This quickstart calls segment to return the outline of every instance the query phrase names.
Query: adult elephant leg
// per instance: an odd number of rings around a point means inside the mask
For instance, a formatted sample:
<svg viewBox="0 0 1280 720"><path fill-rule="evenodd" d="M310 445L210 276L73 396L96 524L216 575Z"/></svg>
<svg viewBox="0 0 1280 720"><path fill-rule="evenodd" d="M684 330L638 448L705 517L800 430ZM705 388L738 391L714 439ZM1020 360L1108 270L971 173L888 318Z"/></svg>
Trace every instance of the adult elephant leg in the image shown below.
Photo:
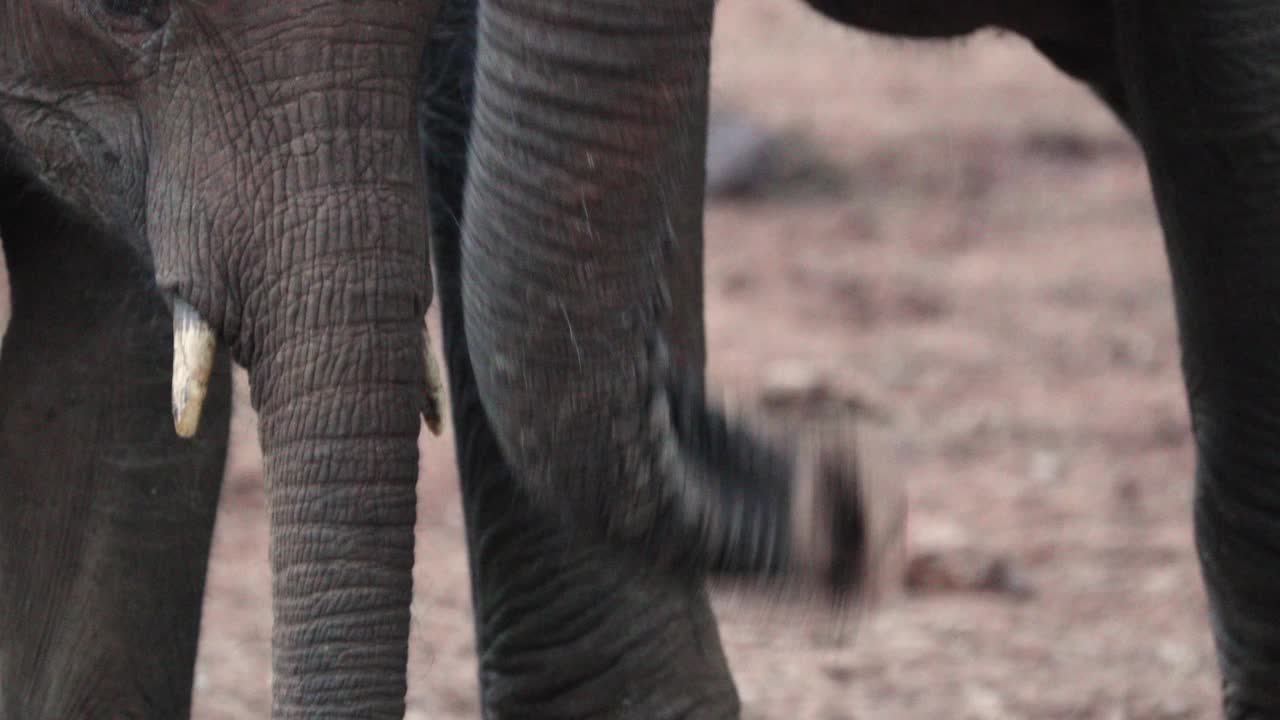
<svg viewBox="0 0 1280 720"><path fill-rule="evenodd" d="M172 320L134 254L59 220L55 210L31 199L21 207L7 209L0 220L12 286L13 315L0 358L0 718L180 718L188 715L208 551L225 457L230 409L229 361L224 353L217 360L199 433L190 441L175 437L170 405Z"/></svg>
<svg viewBox="0 0 1280 720"><path fill-rule="evenodd" d="M1280 499L1280 237L1280 4L1269 0L1125 0L1117 4L1122 62L1136 127L1148 159L1174 277L1184 370L1197 451L1195 522L1200 561L1210 603L1223 683L1225 711L1230 720L1251 720L1280 717Z"/></svg>
<svg viewBox="0 0 1280 720"><path fill-rule="evenodd" d="M566 525L560 516L533 502L506 465L478 397L462 326L455 250L438 252L438 280L470 559L484 717L542 719L578 717L669 719L738 717L738 701L701 578L656 575L620 559L615 551L586 539Z"/></svg>
<svg viewBox="0 0 1280 720"><path fill-rule="evenodd" d="M469 119L471 65L474 55L474 1L462 0L447 4L428 54L431 76L425 118L437 287L440 300L469 549L484 715L493 718L627 717L644 718L736 718L739 704L720 645L717 629L701 581L645 577L598 546L580 542L557 515L534 503L506 466L477 391L463 326L459 239ZM672 328L677 345L701 357L701 313L691 327ZM691 297L700 297L700 275L695 262L678 278Z"/></svg>

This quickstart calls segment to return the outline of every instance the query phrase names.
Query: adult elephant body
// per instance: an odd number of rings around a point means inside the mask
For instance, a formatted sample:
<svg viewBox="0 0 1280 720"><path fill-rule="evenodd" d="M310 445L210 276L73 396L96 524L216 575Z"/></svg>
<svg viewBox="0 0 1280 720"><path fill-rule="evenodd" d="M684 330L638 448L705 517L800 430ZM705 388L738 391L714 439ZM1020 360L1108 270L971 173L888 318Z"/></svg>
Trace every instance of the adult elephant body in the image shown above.
<svg viewBox="0 0 1280 720"><path fill-rule="evenodd" d="M487 410L496 443L535 492L578 499L574 514L619 545L665 530L686 536L684 562L719 570L766 567L776 556L736 541L733 534L777 522L767 511L724 517L705 498L725 497L721 448L733 446L737 458L750 443L706 443L708 437L734 437L703 405L700 390L700 332L671 322L671 316L697 317L700 287L671 269L699 257L708 64L714 0L480 0L471 151L454 301L464 322L477 403ZM1185 372L1197 450L1196 533L1223 677L1225 715L1233 720L1280 716L1280 539L1280 362L1278 358L1280 280L1280 2L1266 0L988 0L979 2L809 0L817 10L843 23L906 37L951 37L992 25L1021 33L1068 73L1090 84L1132 130L1147 155L1173 272ZM775 488L803 469L784 460L751 480L752 488ZM572 486L591 479L633 501L602 512L599 499ZM728 693L709 701L706 717L735 713ZM506 664L492 685L518 685L518 672ZM778 534L770 548L790 549Z"/></svg>

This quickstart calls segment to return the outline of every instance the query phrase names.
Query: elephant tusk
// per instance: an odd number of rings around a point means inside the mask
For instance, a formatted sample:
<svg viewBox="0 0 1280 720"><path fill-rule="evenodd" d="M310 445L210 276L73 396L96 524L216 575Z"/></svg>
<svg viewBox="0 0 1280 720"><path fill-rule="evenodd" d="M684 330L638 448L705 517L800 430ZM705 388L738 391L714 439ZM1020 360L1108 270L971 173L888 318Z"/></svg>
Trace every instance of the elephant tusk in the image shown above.
<svg viewBox="0 0 1280 720"><path fill-rule="evenodd" d="M175 298L173 311L174 321L174 353L172 383L172 406L174 425L177 435L184 438L192 438L197 431L213 365L217 341L212 329L188 303Z"/></svg>
<svg viewBox="0 0 1280 720"><path fill-rule="evenodd" d="M443 428L443 421L446 411L446 404L442 378L442 374L433 353L429 330L424 326L423 331L423 351L426 370L426 387L427 393L426 402L422 412L424 420L434 436L441 436Z"/></svg>

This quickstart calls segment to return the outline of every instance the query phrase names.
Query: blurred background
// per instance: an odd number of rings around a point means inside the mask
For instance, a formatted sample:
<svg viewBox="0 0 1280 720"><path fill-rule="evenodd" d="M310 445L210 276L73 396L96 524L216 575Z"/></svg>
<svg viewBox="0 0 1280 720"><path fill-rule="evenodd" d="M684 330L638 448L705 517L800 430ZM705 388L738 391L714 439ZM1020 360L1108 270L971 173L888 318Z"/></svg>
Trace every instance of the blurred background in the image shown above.
<svg viewBox="0 0 1280 720"><path fill-rule="evenodd" d="M839 627L821 613L764 606L741 597L719 596L724 638L748 718L793 720L1073 718L1168 720L1216 715L1216 681L1190 527L1192 457L1166 270L1141 156L1104 108L1015 37L986 33L963 43L920 45L872 37L827 24L795 1L725 0L718 8L713 75L712 191L707 217L707 312L711 384L734 406L751 412L832 415L867 406L877 411L864 452L873 471L905 487L911 503L908 559L882 608ZM255 424L241 375L234 443L217 531L198 667L195 717L201 720L265 717L269 708L269 586L265 519ZM450 439L424 436L410 718L479 717L461 516Z"/></svg>

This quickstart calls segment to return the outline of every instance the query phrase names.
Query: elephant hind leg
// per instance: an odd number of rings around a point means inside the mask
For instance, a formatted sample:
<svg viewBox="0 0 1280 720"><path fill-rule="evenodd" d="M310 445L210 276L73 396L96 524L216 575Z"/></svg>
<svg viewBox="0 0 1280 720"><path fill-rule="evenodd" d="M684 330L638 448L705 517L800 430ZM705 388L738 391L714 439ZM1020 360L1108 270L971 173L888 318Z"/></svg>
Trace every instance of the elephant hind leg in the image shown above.
<svg viewBox="0 0 1280 720"><path fill-rule="evenodd" d="M129 252L83 229L58 221L56 208L34 197L0 215L15 309L0 356L0 719L133 717L174 719L188 716L206 563L224 461L229 413L229 364L224 354L215 373L200 433L191 442L176 438L170 413L171 321L145 270Z"/></svg>
<svg viewBox="0 0 1280 720"><path fill-rule="evenodd" d="M1197 453L1195 512L1196 539L1224 684L1224 707L1230 720L1280 717L1280 489L1280 251L1280 75L1280 4L1255 0L1183 0L1148 2L1117 2L1122 69L1132 105L1133 125L1146 153L1173 273L1184 372Z"/></svg>

